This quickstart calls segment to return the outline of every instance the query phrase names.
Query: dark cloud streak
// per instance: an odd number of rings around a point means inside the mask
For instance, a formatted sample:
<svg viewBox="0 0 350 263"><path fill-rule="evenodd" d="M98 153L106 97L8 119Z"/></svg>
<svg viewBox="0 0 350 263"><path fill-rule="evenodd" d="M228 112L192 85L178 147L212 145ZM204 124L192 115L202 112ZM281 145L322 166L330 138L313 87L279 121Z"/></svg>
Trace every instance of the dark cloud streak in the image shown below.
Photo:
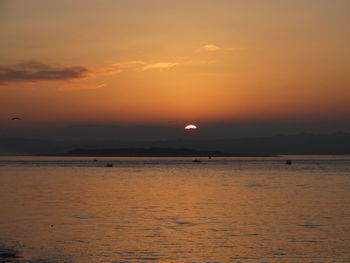
<svg viewBox="0 0 350 263"><path fill-rule="evenodd" d="M0 66L0 85L15 82L33 82L46 81L65 80L82 79L92 75L88 68L81 66L73 66L69 67L61 66L56 64L52 64L35 61L26 61L19 63L15 64L6 66Z"/></svg>

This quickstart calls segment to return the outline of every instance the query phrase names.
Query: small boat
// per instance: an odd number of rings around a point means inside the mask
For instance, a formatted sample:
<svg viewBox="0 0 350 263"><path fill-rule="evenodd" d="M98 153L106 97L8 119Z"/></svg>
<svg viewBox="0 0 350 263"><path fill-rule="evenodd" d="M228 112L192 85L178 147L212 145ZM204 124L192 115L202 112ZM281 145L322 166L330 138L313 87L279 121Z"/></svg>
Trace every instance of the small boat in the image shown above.
<svg viewBox="0 0 350 263"><path fill-rule="evenodd" d="M287 160L286 163L286 165L291 165L292 163L292 161L291 160Z"/></svg>
<svg viewBox="0 0 350 263"><path fill-rule="evenodd" d="M192 160L192 162L196 163L200 163L201 161L197 159L193 159L195 160Z"/></svg>
<svg viewBox="0 0 350 263"><path fill-rule="evenodd" d="M107 162L106 167L113 167L113 164L112 163L108 163Z"/></svg>

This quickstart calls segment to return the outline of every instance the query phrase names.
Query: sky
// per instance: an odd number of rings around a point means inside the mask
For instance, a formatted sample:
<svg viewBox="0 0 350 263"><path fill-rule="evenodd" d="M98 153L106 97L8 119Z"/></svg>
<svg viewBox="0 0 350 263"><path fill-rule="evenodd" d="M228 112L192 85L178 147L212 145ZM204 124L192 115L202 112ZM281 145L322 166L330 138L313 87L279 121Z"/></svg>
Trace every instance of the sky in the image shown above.
<svg viewBox="0 0 350 263"><path fill-rule="evenodd" d="M30 0L0 0L0 127L67 125L139 125L182 126L189 123L194 123L200 126L223 127L243 123L266 125L273 123L316 123L325 126L327 130L340 130L350 121L350 20L348 15L350 1L346 0L192 0ZM14 116L20 116L23 120L20 125L10 120Z"/></svg>

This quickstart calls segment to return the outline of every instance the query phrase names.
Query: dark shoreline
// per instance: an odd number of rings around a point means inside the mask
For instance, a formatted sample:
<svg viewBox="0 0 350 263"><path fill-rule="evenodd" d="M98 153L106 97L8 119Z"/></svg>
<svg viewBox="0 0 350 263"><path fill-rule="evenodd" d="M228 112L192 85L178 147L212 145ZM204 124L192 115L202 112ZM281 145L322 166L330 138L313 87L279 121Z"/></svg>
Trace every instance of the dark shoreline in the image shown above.
<svg viewBox="0 0 350 263"><path fill-rule="evenodd" d="M192 158L190 157L197 158L204 158L204 157L208 158L208 156L190 155L182 156L184 155L132 155L77 155L57 154L40 154L36 155L28 155L26 156L46 157L94 157L98 158L99 157L108 157L135 158L139 157L140 158L144 158L148 157L153 158L177 158L175 157L184 158ZM253 157L251 158L258 157L278 157L278 155L227 155L223 156L212 156L212 158L217 157L217 158L230 157L238 157L236 158L243 157Z"/></svg>
<svg viewBox="0 0 350 263"><path fill-rule="evenodd" d="M107 148L105 149L75 149L65 153L45 154L38 154L32 156L51 156L74 157L205 157L209 158L214 157L276 157L276 155L247 154L232 153L226 152L206 150L199 150L184 148L121 148L111 149Z"/></svg>

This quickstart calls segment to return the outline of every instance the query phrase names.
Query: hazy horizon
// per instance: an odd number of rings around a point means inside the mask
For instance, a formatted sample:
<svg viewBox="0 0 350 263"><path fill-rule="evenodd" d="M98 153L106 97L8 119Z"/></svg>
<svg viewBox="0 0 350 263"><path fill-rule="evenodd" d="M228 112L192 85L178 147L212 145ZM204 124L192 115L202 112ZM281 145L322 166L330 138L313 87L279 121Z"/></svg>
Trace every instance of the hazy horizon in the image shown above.
<svg viewBox="0 0 350 263"><path fill-rule="evenodd" d="M149 140L197 139L202 140L246 138L247 137L266 137L278 135L291 135L303 133L320 134L330 134L340 132L350 132L350 123L334 122L308 122L296 121L292 123L288 121L280 122L236 123L197 125L199 129L190 131L184 130L184 125L110 125L88 124L56 125L49 125L33 127L30 125L27 126L19 121L13 125L5 126L0 127L0 136L4 136L50 140L126 140L130 141Z"/></svg>

